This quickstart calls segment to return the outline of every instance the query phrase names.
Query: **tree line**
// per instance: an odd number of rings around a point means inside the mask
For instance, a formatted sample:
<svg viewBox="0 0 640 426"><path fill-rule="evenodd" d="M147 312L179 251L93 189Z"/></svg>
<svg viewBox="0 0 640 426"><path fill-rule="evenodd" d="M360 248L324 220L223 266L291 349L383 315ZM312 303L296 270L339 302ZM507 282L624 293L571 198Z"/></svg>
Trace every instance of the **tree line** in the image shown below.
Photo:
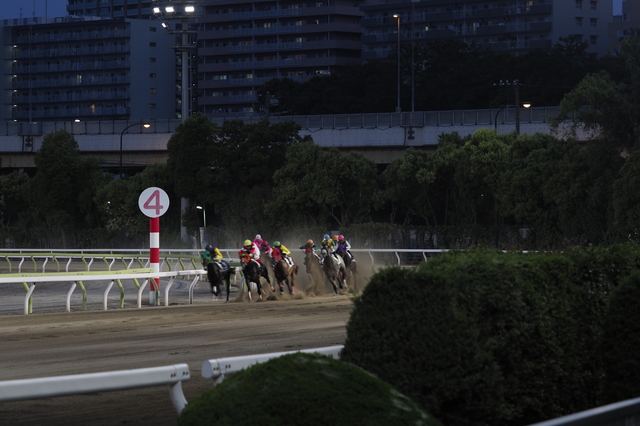
<svg viewBox="0 0 640 426"><path fill-rule="evenodd" d="M486 128L464 138L456 133L442 134L434 154L414 147L383 169L356 152L343 153L315 145L310 137L301 137L295 122L247 124L238 119L217 124L199 113L181 123L168 142L168 163L151 165L142 172L120 180L103 170L97 158L83 157L73 136L64 130L47 135L35 157L36 169L33 175L17 172L0 176L0 233L9 247L138 247L147 244L148 220L138 210L138 196L146 187L159 186L170 194L172 207L160 222L165 244L179 246L181 225L193 236L204 223L197 206L205 208L209 233L222 245L232 246L257 233L283 238L318 238L329 230L341 230L357 246L447 248L482 244L500 248L545 249L577 244L601 244L636 239L640 207L636 171L640 162L635 154L640 118L640 42L638 37L625 41L618 59L623 79L602 70L586 75L561 100L555 135L497 134ZM589 141L578 141L571 131L581 126L592 133ZM576 117L567 134L560 134L564 118Z"/></svg>

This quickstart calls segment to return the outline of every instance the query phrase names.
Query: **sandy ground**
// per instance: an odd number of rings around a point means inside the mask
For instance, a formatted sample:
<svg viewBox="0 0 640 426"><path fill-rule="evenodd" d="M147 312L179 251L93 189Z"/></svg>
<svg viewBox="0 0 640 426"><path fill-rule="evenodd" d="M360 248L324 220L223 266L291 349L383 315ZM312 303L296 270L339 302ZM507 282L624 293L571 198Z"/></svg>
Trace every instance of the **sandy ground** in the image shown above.
<svg viewBox="0 0 640 426"><path fill-rule="evenodd" d="M231 302L213 301L207 284L197 284L193 305L188 304L188 282L179 283L170 294L171 307L145 305L140 309L135 308L135 293L125 287L125 309L118 309L119 292L115 290L109 299L109 310L102 311L102 295L105 285L98 283L88 287L88 311L81 311L81 297L74 294L71 313L65 312L65 296L70 286L59 284L39 287L34 294L34 314L22 315L24 291L21 285L0 288L0 380L8 380L140 368L185 363L189 364L191 379L182 385L187 402L212 386L212 382L201 377L201 365L205 359L304 349L343 344L346 336L345 328L352 306L352 294L335 295L328 285L313 289L302 267L296 296L282 295L251 303L232 290ZM0 425L175 425L177 415L170 401L167 386L13 402L0 402ZM281 396L274 395L274 403L287 396L285 391Z"/></svg>

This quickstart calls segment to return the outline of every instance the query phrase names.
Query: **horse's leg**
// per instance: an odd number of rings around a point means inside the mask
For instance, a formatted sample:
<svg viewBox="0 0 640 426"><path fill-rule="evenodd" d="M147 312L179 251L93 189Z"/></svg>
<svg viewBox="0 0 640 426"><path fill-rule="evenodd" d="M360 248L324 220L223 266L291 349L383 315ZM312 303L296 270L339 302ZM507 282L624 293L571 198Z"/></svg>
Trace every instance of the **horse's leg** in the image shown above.
<svg viewBox="0 0 640 426"><path fill-rule="evenodd" d="M270 279L268 275L268 271L266 267L267 266L263 264L261 268L261 274L266 280L269 285L270 288L273 293L276 291L273 285L271 284Z"/></svg>
<svg viewBox="0 0 640 426"><path fill-rule="evenodd" d="M230 277L233 272L235 275L235 271L230 268L229 268L225 275L226 283L225 282L226 292L226 302L230 301L229 300L230 294L230 285L231 287L230 281Z"/></svg>

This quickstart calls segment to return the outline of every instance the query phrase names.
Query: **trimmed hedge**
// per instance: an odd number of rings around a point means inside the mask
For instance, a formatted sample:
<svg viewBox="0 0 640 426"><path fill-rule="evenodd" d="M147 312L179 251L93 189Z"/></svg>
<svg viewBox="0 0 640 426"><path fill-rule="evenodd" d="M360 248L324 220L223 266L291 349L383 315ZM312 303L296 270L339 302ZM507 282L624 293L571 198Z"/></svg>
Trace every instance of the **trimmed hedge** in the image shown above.
<svg viewBox="0 0 640 426"><path fill-rule="evenodd" d="M603 325L609 293L639 264L640 252L637 246L625 245L606 249L590 247L574 249L564 253L510 254L486 250L450 254L435 258L415 269L387 268L374 275L355 305L347 326L347 338L341 359L355 364L389 382L446 424L455 425L490 425L495 426L534 423L601 405L604 370L600 351Z"/></svg>
<svg viewBox="0 0 640 426"><path fill-rule="evenodd" d="M275 425L286 426L311 425L318 426L409 426L441 426L440 422L427 414L415 403L388 384L355 366L318 354L295 353L275 358L232 375L220 384L191 401L180 414L178 421L179 426L241 426L248 425L271 426Z"/></svg>
<svg viewBox="0 0 640 426"><path fill-rule="evenodd" d="M640 396L640 278L640 271L634 271L611 295L606 317L603 326L603 337L600 352L602 356L605 373L603 399L603 403L611 403L634 397Z"/></svg>

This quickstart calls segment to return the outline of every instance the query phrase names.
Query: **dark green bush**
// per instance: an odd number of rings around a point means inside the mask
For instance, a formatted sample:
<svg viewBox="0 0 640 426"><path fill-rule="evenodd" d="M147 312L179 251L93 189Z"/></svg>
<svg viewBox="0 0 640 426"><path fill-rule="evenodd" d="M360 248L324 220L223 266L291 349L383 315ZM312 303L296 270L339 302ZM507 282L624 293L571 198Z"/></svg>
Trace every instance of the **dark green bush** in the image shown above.
<svg viewBox="0 0 640 426"><path fill-rule="evenodd" d="M464 253L454 253L433 259L414 270L395 268L384 269L373 276L361 297L357 299L348 325L343 360L354 363L392 384L446 424L457 425L507 425L532 423L583 410L599 405L603 371L598 350L606 303L610 292L637 264L638 248L625 246L608 249L582 248L565 253L513 254L482 250Z"/></svg>
<svg viewBox="0 0 640 426"><path fill-rule="evenodd" d="M602 356L605 375L603 386L603 403L611 403L633 398L640 396L640 289L640 271L635 271L618 286L612 293L603 326L602 341L599 349Z"/></svg>
<svg viewBox="0 0 640 426"><path fill-rule="evenodd" d="M190 402L180 415L178 421L179 426L242 426L246 425L269 426L277 425L350 426L356 425L369 426L404 426L408 425L441 426L439 422L427 414L415 403L388 384L355 366L323 355L297 353L276 358L232 375L223 382Z"/></svg>

